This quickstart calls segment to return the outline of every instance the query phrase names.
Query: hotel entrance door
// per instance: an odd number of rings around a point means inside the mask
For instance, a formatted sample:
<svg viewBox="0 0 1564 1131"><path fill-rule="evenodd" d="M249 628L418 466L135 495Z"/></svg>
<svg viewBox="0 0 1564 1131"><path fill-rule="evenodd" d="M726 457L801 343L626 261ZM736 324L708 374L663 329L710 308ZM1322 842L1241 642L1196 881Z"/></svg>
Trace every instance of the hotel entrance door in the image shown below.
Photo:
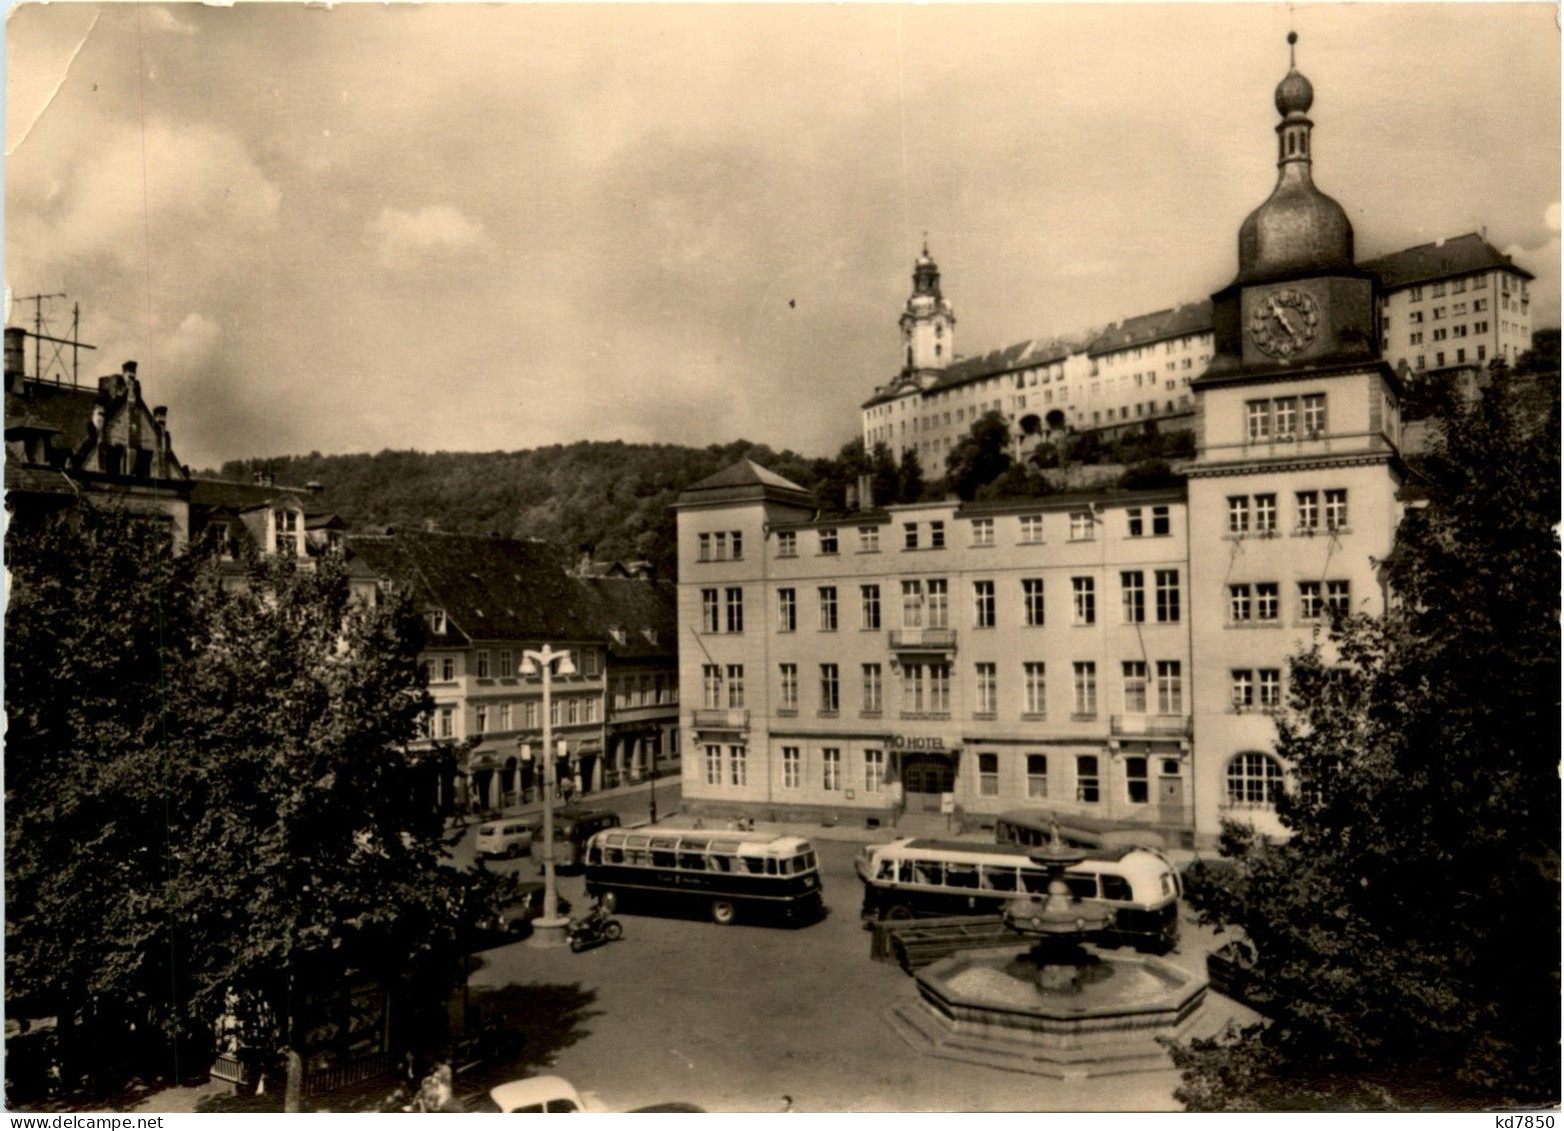
<svg viewBox="0 0 1564 1131"><path fill-rule="evenodd" d="M947 754L935 752L920 752L905 755L902 760L902 780L907 809L919 812L940 812L941 794L954 791L955 769L953 759Z"/></svg>

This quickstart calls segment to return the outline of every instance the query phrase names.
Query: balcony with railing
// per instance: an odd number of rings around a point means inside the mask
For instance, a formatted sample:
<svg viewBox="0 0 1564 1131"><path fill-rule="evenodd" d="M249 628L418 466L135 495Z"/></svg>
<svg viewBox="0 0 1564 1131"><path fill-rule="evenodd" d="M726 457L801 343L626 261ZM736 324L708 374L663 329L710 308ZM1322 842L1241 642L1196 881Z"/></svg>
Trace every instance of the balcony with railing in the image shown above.
<svg viewBox="0 0 1564 1131"><path fill-rule="evenodd" d="M719 730L744 731L749 729L749 711L745 708L711 709L695 709L693 724L697 730Z"/></svg>
<svg viewBox="0 0 1564 1131"><path fill-rule="evenodd" d="M1179 714L1120 714L1110 716L1111 734L1115 737L1164 737L1187 738L1191 736L1191 716Z"/></svg>
<svg viewBox="0 0 1564 1131"><path fill-rule="evenodd" d="M944 627L916 627L912 628L893 629L889 633L889 645L892 651L910 653L937 653L950 654L956 652L957 638L955 629Z"/></svg>

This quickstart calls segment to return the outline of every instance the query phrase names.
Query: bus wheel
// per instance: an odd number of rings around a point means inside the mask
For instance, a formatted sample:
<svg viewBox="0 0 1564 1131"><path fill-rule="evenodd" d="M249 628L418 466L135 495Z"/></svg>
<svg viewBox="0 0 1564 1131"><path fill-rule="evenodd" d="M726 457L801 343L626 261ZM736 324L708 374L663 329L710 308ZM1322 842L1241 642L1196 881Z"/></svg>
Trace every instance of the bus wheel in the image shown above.
<svg viewBox="0 0 1564 1131"><path fill-rule="evenodd" d="M735 907L731 902L724 900L714 900L710 909L712 921L720 925L729 925L733 923L736 917Z"/></svg>
<svg viewBox="0 0 1564 1131"><path fill-rule="evenodd" d="M911 920L914 916L910 908L902 904L894 904L885 910L882 917L884 920L901 922Z"/></svg>

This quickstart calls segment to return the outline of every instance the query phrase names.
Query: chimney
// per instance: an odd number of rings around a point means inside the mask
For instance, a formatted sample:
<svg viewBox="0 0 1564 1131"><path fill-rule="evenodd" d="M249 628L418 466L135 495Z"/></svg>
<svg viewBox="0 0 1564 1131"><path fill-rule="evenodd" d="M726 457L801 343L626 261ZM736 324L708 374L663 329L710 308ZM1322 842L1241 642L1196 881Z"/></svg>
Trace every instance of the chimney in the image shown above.
<svg viewBox="0 0 1564 1131"><path fill-rule="evenodd" d="M585 542L578 547L578 559L575 573L580 577L587 578L593 576L593 562L595 551L595 545Z"/></svg>
<svg viewBox="0 0 1564 1131"><path fill-rule="evenodd" d="M858 498L858 486L855 484L848 484L845 488L845 507L848 512L852 512L859 509Z"/></svg>
<svg viewBox="0 0 1564 1131"><path fill-rule="evenodd" d="M168 410L166 406L157 406L152 409L152 414L159 431L161 432L166 430Z"/></svg>
<svg viewBox="0 0 1564 1131"><path fill-rule="evenodd" d="M274 474L272 470L268 468L258 468L252 472L252 478L255 485L267 487L273 486L275 481Z"/></svg>
<svg viewBox="0 0 1564 1131"><path fill-rule="evenodd" d="M4 367L6 390L16 392L25 376L25 346L26 332L24 328L7 326L4 332Z"/></svg>
<svg viewBox="0 0 1564 1131"><path fill-rule="evenodd" d="M858 496L860 508L864 510L873 510L876 504L873 495L873 476L869 473L861 473L858 477Z"/></svg>

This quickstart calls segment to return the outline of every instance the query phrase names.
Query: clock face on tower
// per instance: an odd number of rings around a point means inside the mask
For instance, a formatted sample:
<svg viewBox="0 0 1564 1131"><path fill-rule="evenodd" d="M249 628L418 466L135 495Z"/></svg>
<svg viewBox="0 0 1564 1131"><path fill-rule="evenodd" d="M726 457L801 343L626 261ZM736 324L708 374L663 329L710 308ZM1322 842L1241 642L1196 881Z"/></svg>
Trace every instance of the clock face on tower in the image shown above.
<svg viewBox="0 0 1564 1131"><path fill-rule="evenodd" d="M1285 287L1257 297L1252 307L1249 323L1249 333L1254 346L1264 354L1285 361L1298 354L1314 340L1319 325L1319 307L1314 297L1306 291Z"/></svg>

